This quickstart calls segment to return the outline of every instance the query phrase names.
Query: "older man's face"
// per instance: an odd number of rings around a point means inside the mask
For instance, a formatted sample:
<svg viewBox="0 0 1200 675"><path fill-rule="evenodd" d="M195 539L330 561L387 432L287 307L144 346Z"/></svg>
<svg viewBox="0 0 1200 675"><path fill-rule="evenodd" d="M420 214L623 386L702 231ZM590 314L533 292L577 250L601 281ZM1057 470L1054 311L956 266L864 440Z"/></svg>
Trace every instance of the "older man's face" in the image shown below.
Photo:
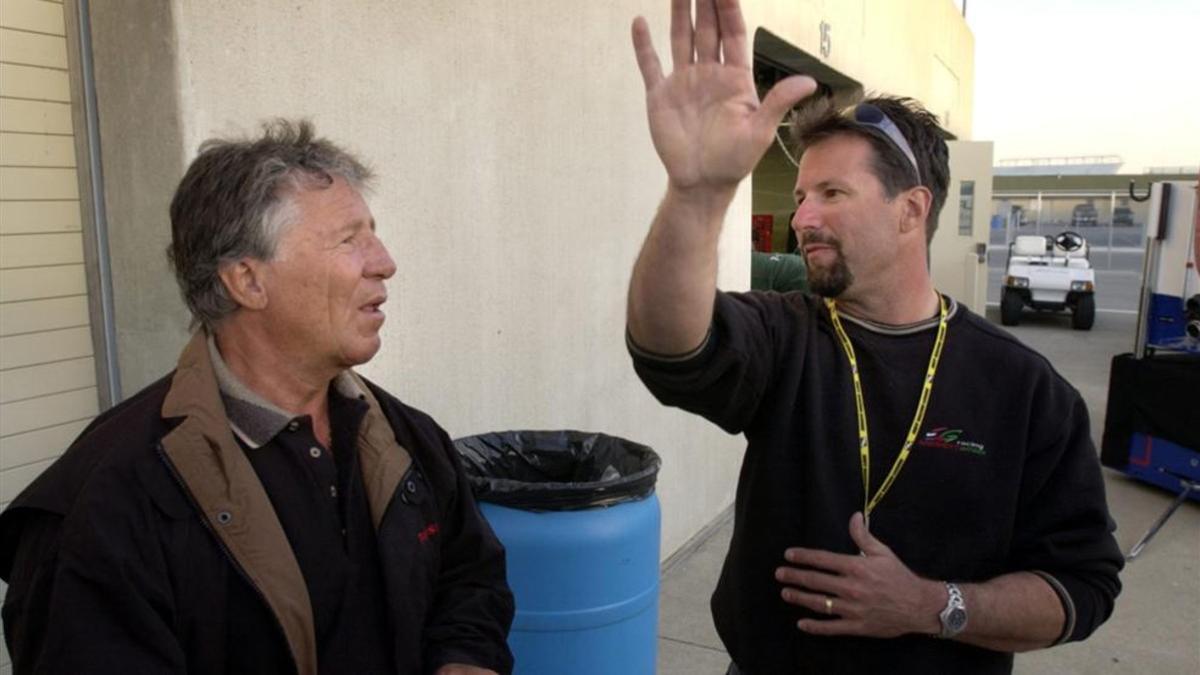
<svg viewBox="0 0 1200 675"><path fill-rule="evenodd" d="M335 371L369 361L380 348L379 331L385 319L381 306L387 298L384 282L396 272L396 265L375 233L375 223L368 206L357 191L339 177L328 188L302 189L291 197L298 212L280 237L275 258L267 264L268 304L266 309L270 335L277 349L298 359L296 366L299 372Z"/></svg>

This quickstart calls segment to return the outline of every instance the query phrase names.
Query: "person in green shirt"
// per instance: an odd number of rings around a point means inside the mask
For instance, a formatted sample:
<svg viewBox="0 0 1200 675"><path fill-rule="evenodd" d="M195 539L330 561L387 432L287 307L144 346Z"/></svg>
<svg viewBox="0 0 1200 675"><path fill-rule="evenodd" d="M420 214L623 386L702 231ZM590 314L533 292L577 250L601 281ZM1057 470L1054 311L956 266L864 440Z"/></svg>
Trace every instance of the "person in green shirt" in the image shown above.
<svg viewBox="0 0 1200 675"><path fill-rule="evenodd" d="M752 251L751 270L751 290L772 290L780 292L799 291L808 292L807 265L799 252L796 232L790 225L796 211L792 211L787 217L787 240L785 252L764 252Z"/></svg>
<svg viewBox="0 0 1200 675"><path fill-rule="evenodd" d="M807 268L801 256L795 253L785 253L779 252L771 253L751 251L751 290L772 290L781 292L808 291Z"/></svg>

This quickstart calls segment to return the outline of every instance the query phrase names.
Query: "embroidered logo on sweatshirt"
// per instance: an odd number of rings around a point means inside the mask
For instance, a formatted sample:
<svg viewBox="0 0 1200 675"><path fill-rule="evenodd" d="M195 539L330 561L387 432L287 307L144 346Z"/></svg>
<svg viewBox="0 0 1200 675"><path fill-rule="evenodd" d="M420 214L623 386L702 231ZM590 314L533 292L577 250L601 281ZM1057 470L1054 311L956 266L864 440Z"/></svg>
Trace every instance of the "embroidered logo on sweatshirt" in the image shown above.
<svg viewBox="0 0 1200 675"><path fill-rule="evenodd" d="M421 543L425 543L438 534L439 530L437 523L431 523L416 535L418 539Z"/></svg>
<svg viewBox="0 0 1200 675"><path fill-rule="evenodd" d="M961 451L981 456L987 455L984 444L962 439L963 429L954 429L947 427L938 427L923 434L917 443L918 446L931 448Z"/></svg>

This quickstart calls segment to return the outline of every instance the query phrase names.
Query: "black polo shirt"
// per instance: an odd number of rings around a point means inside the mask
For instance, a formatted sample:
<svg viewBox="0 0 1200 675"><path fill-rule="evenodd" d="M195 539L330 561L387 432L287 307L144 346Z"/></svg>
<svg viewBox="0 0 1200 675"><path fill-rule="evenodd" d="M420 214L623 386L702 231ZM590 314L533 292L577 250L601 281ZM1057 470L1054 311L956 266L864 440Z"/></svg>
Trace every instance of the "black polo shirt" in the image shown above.
<svg viewBox="0 0 1200 675"><path fill-rule="evenodd" d="M306 583L313 614L320 673L393 673L391 629L384 604L385 594L373 523L359 466L356 442L360 425L369 407L350 377L340 377L330 384L328 401L332 448L317 441L310 416L293 416L266 401L243 385L223 362L210 337L210 350L230 426L262 483L285 532Z"/></svg>

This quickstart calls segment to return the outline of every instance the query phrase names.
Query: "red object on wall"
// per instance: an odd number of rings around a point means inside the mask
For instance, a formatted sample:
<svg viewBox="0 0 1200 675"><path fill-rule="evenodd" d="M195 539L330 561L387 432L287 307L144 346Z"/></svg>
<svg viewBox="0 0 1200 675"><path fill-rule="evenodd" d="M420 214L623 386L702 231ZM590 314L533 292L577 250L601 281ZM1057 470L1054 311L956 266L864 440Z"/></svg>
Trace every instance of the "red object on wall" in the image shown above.
<svg viewBox="0 0 1200 675"><path fill-rule="evenodd" d="M772 236L774 216L770 214L754 214L752 217L752 234L753 250L760 252L772 252Z"/></svg>

